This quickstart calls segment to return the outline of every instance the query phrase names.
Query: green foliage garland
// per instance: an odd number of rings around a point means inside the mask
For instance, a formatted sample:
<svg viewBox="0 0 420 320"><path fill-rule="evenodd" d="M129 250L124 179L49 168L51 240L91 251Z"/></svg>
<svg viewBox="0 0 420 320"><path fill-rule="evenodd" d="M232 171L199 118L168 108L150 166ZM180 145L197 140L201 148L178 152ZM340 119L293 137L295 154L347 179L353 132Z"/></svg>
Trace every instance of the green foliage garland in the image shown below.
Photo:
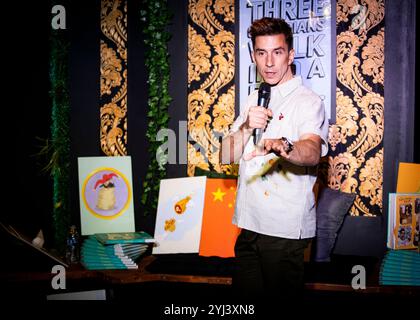
<svg viewBox="0 0 420 320"><path fill-rule="evenodd" d="M70 109L70 102L68 88L68 49L69 45L66 32L62 30L52 30L51 40L50 67L50 96L52 108L51 139L51 159L48 166L51 171L53 179L53 221L55 248L63 254L65 247L65 242L70 222L69 190L70 168L70 135L69 131Z"/></svg>
<svg viewBox="0 0 420 320"><path fill-rule="evenodd" d="M168 107L171 101L168 88L170 76L169 56L167 46L170 36L166 29L171 19L171 14L168 9L166 0L143 0L142 7L140 14L143 32L145 37L144 42L146 46L145 61L148 71L148 124L146 135L149 142L148 152L150 160L143 187L143 192L141 201L145 208L145 215L156 212L160 182L160 180L166 176L166 170L165 165L167 161L167 155L164 154L160 146L166 142L167 138L163 141L157 141L157 134L160 130L168 127L169 120Z"/></svg>

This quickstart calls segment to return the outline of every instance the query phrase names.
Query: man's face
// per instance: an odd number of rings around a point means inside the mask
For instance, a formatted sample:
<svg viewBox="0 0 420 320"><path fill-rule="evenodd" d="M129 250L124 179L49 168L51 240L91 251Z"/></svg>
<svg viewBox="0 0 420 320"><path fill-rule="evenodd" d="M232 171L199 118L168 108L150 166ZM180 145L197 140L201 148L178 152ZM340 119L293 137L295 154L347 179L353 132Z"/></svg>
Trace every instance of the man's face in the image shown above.
<svg viewBox="0 0 420 320"><path fill-rule="evenodd" d="M255 43L253 55L254 61L256 64L258 71L263 78L265 82L271 85L274 85L288 81L293 77L290 66L292 64L294 56L294 50L288 50L288 46L285 40L285 34L279 34L275 35L256 36Z"/></svg>

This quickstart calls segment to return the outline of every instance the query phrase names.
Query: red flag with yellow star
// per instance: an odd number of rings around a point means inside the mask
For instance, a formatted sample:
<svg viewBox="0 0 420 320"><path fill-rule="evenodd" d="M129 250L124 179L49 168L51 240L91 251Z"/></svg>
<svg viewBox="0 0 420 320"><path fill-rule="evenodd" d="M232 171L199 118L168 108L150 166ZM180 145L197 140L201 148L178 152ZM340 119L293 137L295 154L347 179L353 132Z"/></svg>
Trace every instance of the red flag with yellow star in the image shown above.
<svg viewBox="0 0 420 320"><path fill-rule="evenodd" d="M206 184L206 188L204 209L200 244L199 255L204 256L234 257L234 247L237 236L239 235L240 229L231 223L234 211L237 183L236 179L214 179L208 178Z"/></svg>

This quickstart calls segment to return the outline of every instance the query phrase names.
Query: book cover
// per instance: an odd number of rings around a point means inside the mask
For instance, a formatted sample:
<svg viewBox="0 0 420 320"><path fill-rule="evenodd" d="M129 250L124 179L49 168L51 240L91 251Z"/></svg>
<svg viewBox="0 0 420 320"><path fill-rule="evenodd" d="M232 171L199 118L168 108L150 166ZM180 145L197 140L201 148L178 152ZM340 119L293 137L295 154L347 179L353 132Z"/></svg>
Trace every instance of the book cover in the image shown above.
<svg viewBox="0 0 420 320"><path fill-rule="evenodd" d="M414 250L390 250L385 255L380 268L379 276L380 284L387 285L409 285L414 286L420 284L420 253Z"/></svg>
<svg viewBox="0 0 420 320"><path fill-rule="evenodd" d="M128 258L132 259L134 261L146 251L146 249L142 249L133 251L128 251L118 250L118 248L114 248L113 246L109 248L101 249L85 246L86 247L82 247L82 251L81 252L82 256L90 257L99 256L103 256L103 255L111 257Z"/></svg>
<svg viewBox="0 0 420 320"><path fill-rule="evenodd" d="M117 246L124 249L136 248L140 247L144 247L148 248L149 246L149 244L147 243L139 243L133 244L122 243L115 245Z"/></svg>
<svg viewBox="0 0 420 320"><path fill-rule="evenodd" d="M399 275L394 276L390 276L382 275L380 279L380 280L385 281L397 281L410 282L412 286L413 285L417 285L414 283L420 283L420 278L406 277Z"/></svg>
<svg viewBox="0 0 420 320"><path fill-rule="evenodd" d="M81 254L81 257L83 261L88 262L86 261L95 262L114 261L121 262L129 264L135 264L135 262L130 258L126 256L116 256L118 255L113 256L105 254L98 253L94 255L88 254Z"/></svg>
<svg viewBox="0 0 420 320"><path fill-rule="evenodd" d="M149 246L148 245L140 244L137 245L133 247L123 247L119 245L121 244L117 244L113 246L116 252L138 252L145 251L147 250Z"/></svg>
<svg viewBox="0 0 420 320"><path fill-rule="evenodd" d="M420 210L420 193L389 193L388 225L387 234L387 247L393 249L414 249L418 247L419 243L419 232Z"/></svg>
<svg viewBox="0 0 420 320"><path fill-rule="evenodd" d="M415 260L420 261L420 252L419 252L415 250L410 250L402 251L392 250L388 252L385 257L386 260L394 258L396 258L402 261L407 260Z"/></svg>
<svg viewBox="0 0 420 320"><path fill-rule="evenodd" d="M412 269L408 270L394 269L384 268L384 269L380 271L380 274L384 276L388 276L393 277L391 276L406 278L413 278L420 279L420 273L415 270Z"/></svg>
<svg viewBox="0 0 420 320"><path fill-rule="evenodd" d="M100 256L98 255L94 257L82 256L81 258L81 262L87 263L98 264L117 264L132 265L136 265L136 263L130 259L126 258L111 257L105 256Z"/></svg>
<svg viewBox="0 0 420 320"><path fill-rule="evenodd" d="M138 269L138 266L136 265L132 266L130 265L126 265L122 263L87 263L82 261L81 264L88 270L104 270L111 269L109 270L116 269Z"/></svg>
<svg viewBox="0 0 420 320"><path fill-rule="evenodd" d="M420 281L416 279L408 279L390 278L382 278L384 279L380 279L380 284L387 285L403 285L414 286L418 286L420 285Z"/></svg>
<svg viewBox="0 0 420 320"><path fill-rule="evenodd" d="M97 238L92 236L83 242L81 250L82 250L82 255L91 256L98 254L105 254L110 256L125 257L131 258L134 262L136 260L148 249L149 245L141 243L139 244L131 244L128 246L119 244L111 245L103 245L95 239Z"/></svg>
<svg viewBox="0 0 420 320"><path fill-rule="evenodd" d="M420 164L414 163L408 163L400 162L399 164L397 180L397 184L396 193L420 193Z"/></svg>
<svg viewBox="0 0 420 320"><path fill-rule="evenodd" d="M95 234L96 239L103 245L122 244L148 243L152 243L155 241L151 235L143 231L138 232L122 233L101 233Z"/></svg>
<svg viewBox="0 0 420 320"><path fill-rule="evenodd" d="M416 267L420 269L420 263L417 261L408 260L403 262L400 261L396 259L389 259L383 263L384 267L385 267L404 268L409 269Z"/></svg>
<svg viewBox="0 0 420 320"><path fill-rule="evenodd" d="M82 235L89 235L97 233L126 232L135 232L132 184L132 178L131 157L78 157L79 191L80 198L81 230Z"/></svg>
<svg viewBox="0 0 420 320"><path fill-rule="evenodd" d="M420 281L419 281L415 279L407 279L389 278L383 278L385 279L381 279L380 284L399 285L415 286L419 286L420 285Z"/></svg>
<svg viewBox="0 0 420 320"><path fill-rule="evenodd" d="M388 260L390 261L385 261L381 266L380 271L388 271L392 272L396 271L405 272L410 272L414 271L420 275L420 263L418 262L407 262L401 263L395 260Z"/></svg>

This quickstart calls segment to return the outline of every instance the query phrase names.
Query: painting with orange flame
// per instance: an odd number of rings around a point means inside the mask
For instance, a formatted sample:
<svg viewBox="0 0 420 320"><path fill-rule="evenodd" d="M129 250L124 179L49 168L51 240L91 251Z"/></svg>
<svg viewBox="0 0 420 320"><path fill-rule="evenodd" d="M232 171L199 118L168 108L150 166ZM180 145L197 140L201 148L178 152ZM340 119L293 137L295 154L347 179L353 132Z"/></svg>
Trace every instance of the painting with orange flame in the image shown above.
<svg viewBox="0 0 420 320"><path fill-rule="evenodd" d="M153 254L165 253L198 253L199 249L203 214L206 183L206 177L187 177L189 178L161 179L154 237L156 242L153 248Z"/></svg>

